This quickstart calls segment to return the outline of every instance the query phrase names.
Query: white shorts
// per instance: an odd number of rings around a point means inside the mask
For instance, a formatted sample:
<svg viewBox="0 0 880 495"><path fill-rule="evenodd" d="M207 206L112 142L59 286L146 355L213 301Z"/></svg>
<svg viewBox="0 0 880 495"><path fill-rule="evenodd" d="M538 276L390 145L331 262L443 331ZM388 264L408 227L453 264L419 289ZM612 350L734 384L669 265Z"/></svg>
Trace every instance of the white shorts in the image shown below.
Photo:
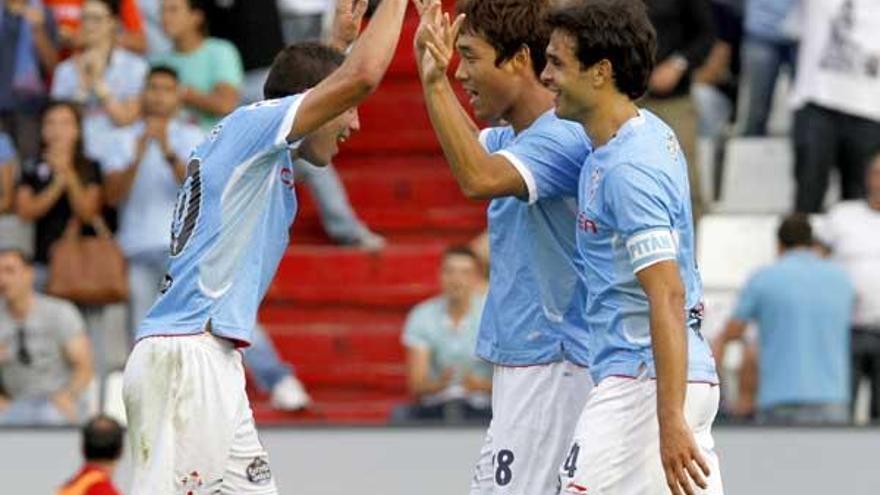
<svg viewBox="0 0 880 495"><path fill-rule="evenodd" d="M561 495L670 495L661 461L659 445L659 431L656 405L657 389L655 380L643 376L638 378L610 377L603 380L595 387L579 420L573 442L560 469L562 484ZM701 383L690 383L686 389L685 415L703 457L709 466L708 489L702 490L695 485L696 493L704 495L723 495L723 490L718 457L715 453L711 427L718 409L719 386Z"/></svg>
<svg viewBox="0 0 880 495"><path fill-rule="evenodd" d="M128 421L128 434L134 467L132 495L277 494L267 455L258 438L245 389L245 380L241 355L230 342L207 333L201 335L145 338L137 343L127 363L124 376L124 397Z"/></svg>
<svg viewBox="0 0 880 495"><path fill-rule="evenodd" d="M554 495L558 493L559 483L558 469L570 444L576 423L592 386L592 381L587 369L568 362L560 362L546 365L523 367L494 366L492 402L493 415L471 485L470 495Z"/></svg>

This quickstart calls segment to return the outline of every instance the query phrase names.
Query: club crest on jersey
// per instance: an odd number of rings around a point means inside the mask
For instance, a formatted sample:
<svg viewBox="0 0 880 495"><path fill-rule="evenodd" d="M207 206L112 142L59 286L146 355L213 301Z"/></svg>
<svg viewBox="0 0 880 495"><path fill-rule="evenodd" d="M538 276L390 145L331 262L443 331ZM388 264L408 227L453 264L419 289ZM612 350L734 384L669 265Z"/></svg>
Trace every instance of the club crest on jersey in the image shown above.
<svg viewBox="0 0 880 495"><path fill-rule="evenodd" d="M262 485L268 484L272 480L272 475L270 467L266 459L262 457L256 457L248 466L246 470L247 477L250 482L255 484Z"/></svg>
<svg viewBox="0 0 880 495"><path fill-rule="evenodd" d="M577 226L580 230L591 233L596 234L598 233L598 224L594 221L589 218L585 212L581 211L578 215L577 220Z"/></svg>

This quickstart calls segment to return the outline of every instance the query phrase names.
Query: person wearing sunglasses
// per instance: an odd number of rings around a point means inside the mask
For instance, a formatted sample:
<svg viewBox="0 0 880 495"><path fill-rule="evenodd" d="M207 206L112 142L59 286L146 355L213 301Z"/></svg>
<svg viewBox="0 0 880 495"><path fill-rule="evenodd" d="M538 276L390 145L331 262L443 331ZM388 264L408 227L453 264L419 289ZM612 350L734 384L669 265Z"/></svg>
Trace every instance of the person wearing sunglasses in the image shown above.
<svg viewBox="0 0 880 495"><path fill-rule="evenodd" d="M33 289L33 269L29 259L19 251L11 249L0 249L0 384L0 425L56 425L79 423L83 409L83 393L93 377L91 350L82 317L73 304L37 293Z"/></svg>

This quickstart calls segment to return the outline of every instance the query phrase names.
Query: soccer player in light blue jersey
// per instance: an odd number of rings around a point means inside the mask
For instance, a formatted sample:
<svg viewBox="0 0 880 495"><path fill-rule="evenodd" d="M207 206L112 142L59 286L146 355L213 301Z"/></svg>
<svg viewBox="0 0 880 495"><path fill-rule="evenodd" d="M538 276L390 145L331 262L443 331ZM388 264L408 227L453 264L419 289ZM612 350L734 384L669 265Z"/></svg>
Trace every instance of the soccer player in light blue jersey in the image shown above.
<svg viewBox="0 0 880 495"><path fill-rule="evenodd" d="M550 31L543 21L546 5L544 0L471 0L458 3L460 16L454 23L440 13L439 2L417 2L424 16L415 43L429 116L451 169L464 193L471 198L492 199L488 211L491 260L489 288L477 340L476 354L494 365L492 399L493 416L471 486L470 494L556 495L559 485L558 467L565 457L579 415L592 384L587 367L589 357L583 311L584 287L575 263L576 192L580 168L590 152L590 144L580 125L557 118L553 110L553 95L539 81ZM487 122L506 122L479 132L455 96L445 71L456 48L462 59L454 74L469 96L476 117Z"/></svg>
<svg viewBox="0 0 880 495"><path fill-rule="evenodd" d="M162 293L136 332L137 342L125 369L124 392L134 467L133 495L222 494L278 494L265 451L258 439L246 393L239 348L249 346L258 308L288 244L288 233L297 210L292 160L300 157L318 165L328 163L348 135L359 128L356 106L376 88L390 63L398 40L408 0L384 0L346 60L332 49L313 44L289 46L276 57L264 88L266 100L237 110L222 120L191 154L172 221L171 258ZM368 0L339 0L348 4L341 11L356 34Z"/></svg>
<svg viewBox="0 0 880 495"><path fill-rule="evenodd" d="M553 12L548 21L553 28L543 80L557 95L557 115L582 124L596 148L581 170L579 189L578 248L590 289L586 311L590 332L591 370L596 386L583 410L568 457L561 467L564 494L614 494L641 495L722 494L722 483L711 431L719 400L718 380L709 347L700 333L702 287L694 256L694 236L686 162L673 131L652 113L639 109L634 101L644 93L654 61L656 37L641 0L598 0L566 4Z"/></svg>

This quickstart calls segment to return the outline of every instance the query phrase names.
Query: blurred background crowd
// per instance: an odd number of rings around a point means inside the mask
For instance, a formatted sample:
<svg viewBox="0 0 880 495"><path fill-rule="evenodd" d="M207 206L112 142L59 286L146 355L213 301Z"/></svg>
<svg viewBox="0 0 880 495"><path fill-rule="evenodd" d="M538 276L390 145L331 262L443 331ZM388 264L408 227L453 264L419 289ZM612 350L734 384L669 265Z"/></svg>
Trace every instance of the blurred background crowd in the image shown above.
<svg viewBox="0 0 880 495"><path fill-rule="evenodd" d="M186 175L189 152L227 112L261 98L262 85L274 56L286 43L318 39L345 49L344 36L334 31L334 0L0 0L0 399L0 425L72 424L103 410L119 416L120 376L134 327L159 293L169 252L170 224L179 184ZM711 339L723 378L724 413L729 420L770 424L862 424L880 420L880 5L874 0L649 0L648 5L658 33L658 63L642 104L673 125L688 157L698 233L698 255L706 289L705 338ZM475 231L447 239L427 267L431 297L382 322L394 322L391 359L393 393L376 414L383 421L487 421L490 416L491 368L472 357L490 258L480 222ZM344 185L360 173L296 162L296 177L309 193L329 241L342 247L312 246L306 249L346 251L368 260L392 255L402 259L420 246L395 233L407 212L385 215L373 230L355 213ZM284 357L297 337L257 325L255 345L245 353L252 392L285 416L264 416L294 421L320 408L302 386L324 381L298 376ZM405 105L412 87L395 80L383 101ZM90 293L78 279L103 268L107 280ZM87 241L106 263L86 267ZM399 158L371 157L391 175ZM356 396L354 408L366 409L372 395ZM368 211L375 199L351 189ZM441 160L434 156L431 174L446 172ZM123 261L124 271L107 270L115 256ZM364 123L384 132L381 118ZM410 146L403 128L398 146ZM324 360L325 369L346 364Z"/></svg>

